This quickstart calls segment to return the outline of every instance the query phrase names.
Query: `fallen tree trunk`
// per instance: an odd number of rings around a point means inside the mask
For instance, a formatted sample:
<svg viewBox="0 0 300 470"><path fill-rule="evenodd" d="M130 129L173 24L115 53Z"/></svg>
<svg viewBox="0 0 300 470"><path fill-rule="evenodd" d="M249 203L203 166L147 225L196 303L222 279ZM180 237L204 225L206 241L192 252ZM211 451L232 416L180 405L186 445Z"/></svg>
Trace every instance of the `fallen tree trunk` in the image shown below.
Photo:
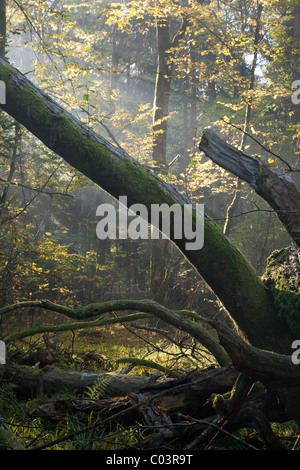
<svg viewBox="0 0 300 470"><path fill-rule="evenodd" d="M103 397L125 396L131 392L137 393L141 392L151 394L155 393L159 390L170 390L168 396L160 398L161 404L169 409L178 409L185 403L186 411L195 413L200 408L202 413L204 404L210 397L211 393L224 393L232 388L238 372L231 368L224 368L208 370L178 379L168 379L155 383L157 376L145 376L104 373L85 373L65 370L52 367L47 367L40 369L30 367L13 365L1 366L1 379L14 384L16 394L25 398L45 394L51 394L66 390L83 395L89 388L98 383Z"/></svg>
<svg viewBox="0 0 300 470"><path fill-rule="evenodd" d="M67 390L81 394L87 391L88 388L101 381L101 389L104 396L123 396L132 391L139 391L150 384L150 378L143 376L128 375L104 373L84 373L64 370L52 367L46 367L42 369L23 366L9 365L1 366L1 380L12 382L15 386L15 392L17 396L24 397L41 396L44 394L52 394L60 391Z"/></svg>
<svg viewBox="0 0 300 470"><path fill-rule="evenodd" d="M273 172L268 164L258 157L249 156L224 141L212 131L208 128L203 135L199 147L213 162L248 183L256 192L260 196L267 202L276 213L278 217L298 247L300 246L300 191L292 179L283 172L281 174Z"/></svg>
<svg viewBox="0 0 300 470"><path fill-rule="evenodd" d="M138 393L132 392L127 396L114 399L86 400L88 399L62 397L57 399L42 402L31 412L32 416L38 416L45 420L56 422L73 415L84 422L87 422L92 413L94 424L100 428L106 427L110 431L121 425L125 429L134 426L138 422L141 429L146 425L148 437L140 443L143 449L151 449L164 446L177 448L177 441L181 441L179 446L199 444L199 436L210 428L212 422L218 421L218 416L210 398L213 392L225 393L231 388L238 375L232 367L212 370L206 370L189 378L185 383L178 384L173 380L155 387L147 388ZM226 425L225 429L231 431L247 427L256 429L268 447L272 449L283 449L280 441L273 434L269 421L283 422L288 420L286 413L275 397L262 387L246 398L245 403L239 411ZM206 433L203 441L210 439L210 434ZM211 432L215 433L217 429L213 428ZM186 428L182 434L182 426Z"/></svg>
<svg viewBox="0 0 300 470"><path fill-rule="evenodd" d="M64 390L60 387L68 387L78 391L79 387L83 392L97 380L102 377L109 380L106 385L106 393L112 397L114 392L118 392L117 397L126 398L120 403L123 407L118 406L118 411L127 408L130 401L131 405L135 396L142 394L144 401L151 400L153 404L165 410L174 422L178 420L178 413L184 413L189 414L195 418L205 418L214 414L211 398L212 393L222 394L228 392L233 386L238 374L233 368L228 367L216 369L208 369L201 372L196 372L179 380L175 379L169 379L162 382L151 384L151 377L137 376L125 376L105 374L81 374L55 370L44 371L43 377L46 392ZM71 412L86 417L91 411L100 413L101 419L110 419L114 414L111 410L117 400L104 398L99 400L92 400L62 397L58 399L49 401L44 404L42 410L47 414L60 419L63 413ZM24 391L34 393L36 389L36 377L33 377L33 372L23 368L16 374L10 375L10 380ZM133 424L133 420L129 421L127 416L123 424ZM21 382L25 378L25 388ZM132 398L128 402L127 394ZM50 383L53 377L55 382Z"/></svg>
<svg viewBox="0 0 300 470"><path fill-rule="evenodd" d="M89 403L85 400L86 405L80 409L82 413L86 414L97 409L101 411L103 417L107 418L112 413L101 404L114 403L111 399L117 397L124 397L130 394L142 393L145 399L154 398L152 403L165 409L175 422L179 413L187 414L195 418L203 418L211 416L214 412L212 394L223 394L231 390L238 376L238 371L232 367L216 368L211 367L202 371L196 371L180 379L171 379L157 380L158 376L152 377L104 373L85 373L69 371L51 367L39 369L22 366L10 365L1 367L1 379L14 384L16 388L14 390L17 396L26 397L32 397L41 392L48 395L66 390L82 395L86 394L88 388L98 383L102 399ZM73 411L79 411L78 404L82 403L79 398L69 399L62 398L58 400L50 400L50 408L54 411L53 405L54 401L59 404L68 403L69 409L73 407ZM271 410L264 409L269 415ZM263 409L262 402L259 408Z"/></svg>

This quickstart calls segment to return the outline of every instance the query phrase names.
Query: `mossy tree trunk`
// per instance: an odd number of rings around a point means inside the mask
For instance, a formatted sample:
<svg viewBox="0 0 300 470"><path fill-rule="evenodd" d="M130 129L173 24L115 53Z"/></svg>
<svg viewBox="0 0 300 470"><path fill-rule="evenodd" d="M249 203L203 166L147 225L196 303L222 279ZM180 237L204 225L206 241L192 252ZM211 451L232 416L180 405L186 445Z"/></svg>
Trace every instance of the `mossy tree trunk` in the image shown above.
<svg viewBox="0 0 300 470"><path fill-rule="evenodd" d="M145 204L149 211L151 204L190 204L190 201L126 154L86 127L43 92L28 81L26 77L7 63L4 59L0 58L0 80L6 81L7 103L1 107L24 126L50 149L113 196L117 198L121 195L127 195L129 206L135 203ZM205 216L204 228L205 232L204 247L200 250L185 250L186 238L176 239L172 232L170 238L193 265L222 302L232 317L254 346L287 354L291 354L291 343L297 338L294 333L276 314L276 309L268 291L247 260L222 232L214 222ZM300 421L300 411L298 403L292 402L290 410L291 415ZM199 216L194 209L193 213L194 223ZM285 401L289 406L289 391Z"/></svg>
<svg viewBox="0 0 300 470"><path fill-rule="evenodd" d="M35 86L23 75L7 63L4 59L0 59L0 78L6 82L7 102L2 108L17 120L50 149L117 199L121 195L127 195L128 207L135 203L144 204L149 210L152 204L190 204L189 200L118 148L115 147L99 135L88 129L73 116ZM171 232L170 238L196 269L219 298L252 343L259 347L275 348L286 351L290 346L293 335L276 317L274 306L263 283L241 253L209 218L205 217L204 226L205 236L204 247L200 250L186 250L185 245L188 240L184 237L176 240ZM193 214L195 221L198 216L194 209Z"/></svg>

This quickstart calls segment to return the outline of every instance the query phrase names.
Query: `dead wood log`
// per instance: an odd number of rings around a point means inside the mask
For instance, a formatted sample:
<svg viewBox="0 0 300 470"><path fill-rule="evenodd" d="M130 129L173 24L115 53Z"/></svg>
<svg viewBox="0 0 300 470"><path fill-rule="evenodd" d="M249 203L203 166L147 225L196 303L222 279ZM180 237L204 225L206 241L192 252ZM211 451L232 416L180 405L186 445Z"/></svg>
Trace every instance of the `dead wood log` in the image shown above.
<svg viewBox="0 0 300 470"><path fill-rule="evenodd" d="M282 171L281 173L273 172L268 164L264 162L261 158L247 155L224 141L212 131L208 128L203 135L199 147L212 161L249 184L256 192L260 196L274 209L278 217L296 244L300 247L300 192L292 178Z"/></svg>
<svg viewBox="0 0 300 470"><path fill-rule="evenodd" d="M174 386L176 382L171 383L159 397L153 400L154 404L167 410L173 422L177 420L177 414L182 413L189 414L194 417L206 417L211 416L213 409L211 399L212 393L218 393L223 394L230 390L234 384L238 375L237 371L230 367L226 368L209 368L203 371L193 373L187 381L177 386ZM158 389L153 387L152 389L144 389L143 394L146 398L158 393Z"/></svg>
<svg viewBox="0 0 300 470"><path fill-rule="evenodd" d="M211 415L202 417L198 416L180 414L180 418L179 427L174 426L174 431L161 433L152 434L142 442L143 448L149 450L164 446L166 447L179 445L184 448L190 450L203 448L218 436L228 435L240 429L247 428L256 430L268 449L277 450L284 448L281 442L273 432L270 423L272 422L283 423L289 420L286 412L283 406L274 394L260 385L255 392L250 394L246 399L240 411L230 419L222 420L220 415L216 414L211 409ZM238 440L247 447L254 448L249 443ZM233 440L237 437L233 435Z"/></svg>
<svg viewBox="0 0 300 470"><path fill-rule="evenodd" d="M32 416L38 416L45 420L52 422L60 421L67 415L75 415L86 423L92 412L95 426L106 427L111 430L119 424L124 427L134 426L138 423L147 428L149 435L142 445L144 449L151 449L167 445L188 445L195 440L199 443L199 434L202 442L209 441L211 434L206 435L205 431L209 428L211 423L215 421L217 416L210 400L213 391L227 390L233 383L237 373L232 369L225 369L207 370L186 383L174 386L174 381L169 381L168 385L164 384L164 390L154 389L139 393L131 393L127 396L116 399L92 400L77 398L62 397L41 403L31 412ZM286 412L273 394L260 385L255 392L246 398L245 403L233 419L227 420L224 429L230 432L244 427L255 428L269 449L279 449L283 448L279 440L274 434L270 426L270 421L283 422L288 420ZM193 386L193 403L187 401L187 392ZM196 405L196 397L202 395L202 400ZM218 431L214 427L213 434Z"/></svg>
<svg viewBox="0 0 300 470"><path fill-rule="evenodd" d="M75 393L81 394L86 392L87 388L93 386L96 382L101 380L101 390L104 396L112 397L117 396L124 396L133 391L138 391L151 384L151 377L105 373L89 373L70 371L51 367L47 367L42 369L23 366L10 365L0 366L0 379L11 382L15 385L15 391L16 395L24 398L38 395L41 396L44 392L48 395L65 390L69 390Z"/></svg>
<svg viewBox="0 0 300 470"><path fill-rule="evenodd" d="M212 394L223 394L231 390L238 376L238 372L233 367L223 368L212 368L202 371L197 371L179 380L175 379L167 379L153 383L153 377L138 376L106 373L85 373L69 371L50 367L42 369L19 366L6 365L1 367L1 379L15 384L15 392L17 396L26 398L30 397L47 395L68 390L78 394L86 394L88 387L92 387L97 382L101 381L101 396L105 401L99 400L99 411L102 407L107 408L107 401L113 397L124 397L132 393L136 394L141 393L146 400L153 397L153 404L165 409L173 422L178 419L178 414L183 412L196 418L203 418L211 416L215 412L211 398ZM88 407L88 401L85 399L85 406L81 408L81 413L88 413L94 410ZM75 402L69 402L69 411L75 406ZM93 401L93 407L97 407L97 401Z"/></svg>
<svg viewBox="0 0 300 470"><path fill-rule="evenodd" d="M107 385L107 394L113 397L115 392L119 400L109 398L94 400L75 398L68 399L64 397L43 403L43 410L50 416L53 410L59 414L63 413L63 409L85 416L92 412L100 412L102 417L107 417L107 410L121 399L129 396L131 400L137 402L137 396L141 394L143 398L141 402L142 407L145 400L151 400L154 405L166 410L172 421L177 419L177 414L183 412L198 417L210 416L214 411L210 400L212 393L222 394L228 392L234 384L238 374L233 368L210 368L201 372L196 371L182 379L166 379L159 383L151 384L151 377L110 374L93 374L63 371L64 370L50 369L39 370L20 367L10 367L3 376L17 385L17 393L34 395L36 390L37 371L42 375L44 383L44 390L47 394L65 390L67 388L83 392L97 380L103 377L104 382L107 377L110 381ZM127 407L128 403L124 400L121 405Z"/></svg>
<svg viewBox="0 0 300 470"><path fill-rule="evenodd" d="M114 395L118 393L119 397L97 400L75 397L63 397L42 402L31 412L33 416L37 415L43 419L54 423L69 415L76 415L79 419L87 421L91 413L98 424L112 429L119 424L125 427L133 426L137 423L145 423L151 431L156 430L160 436L152 433L144 443L145 448L153 448L153 443L159 442L163 445L170 441L178 441L182 444L188 444L204 431L216 416L216 411L213 406L212 394L223 394L231 390L239 374L233 367L197 371L181 380L168 379L159 384L151 385L150 377L132 376L123 376L115 374L92 374L73 372L50 368L41 369L7 365L2 371L2 379L10 380L17 385L17 391L23 395L35 394L37 383L43 382L44 391L51 393L68 388L82 393L100 378L104 381L109 380L106 385L108 394ZM262 386L255 394L246 398L244 405L228 424L229 431L245 427L255 428L269 449L281 449L281 444L270 428L269 420L282 422L288 419L285 411L273 395ZM208 420L184 427L185 431L182 435L183 415L191 416L191 420Z"/></svg>
<svg viewBox="0 0 300 470"><path fill-rule="evenodd" d="M27 353L29 354L24 354L22 358L22 353L17 354L17 352L13 359L16 359L18 355L21 355L20 359L19 364L23 365L34 366L41 368L55 363L56 361L54 357L51 352L44 349L45 348L38 347L35 352Z"/></svg>

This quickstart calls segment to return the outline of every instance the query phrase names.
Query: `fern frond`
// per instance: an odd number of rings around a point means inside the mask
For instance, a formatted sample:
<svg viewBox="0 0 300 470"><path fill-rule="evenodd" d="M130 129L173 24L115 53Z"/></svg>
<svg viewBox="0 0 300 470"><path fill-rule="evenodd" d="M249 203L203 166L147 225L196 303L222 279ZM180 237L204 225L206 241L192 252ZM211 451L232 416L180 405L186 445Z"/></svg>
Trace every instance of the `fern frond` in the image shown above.
<svg viewBox="0 0 300 470"><path fill-rule="evenodd" d="M94 383L93 385L87 387L85 394L87 398L99 400L99 399L110 398L115 395L107 391L111 378L107 375L103 375L103 376L98 378Z"/></svg>

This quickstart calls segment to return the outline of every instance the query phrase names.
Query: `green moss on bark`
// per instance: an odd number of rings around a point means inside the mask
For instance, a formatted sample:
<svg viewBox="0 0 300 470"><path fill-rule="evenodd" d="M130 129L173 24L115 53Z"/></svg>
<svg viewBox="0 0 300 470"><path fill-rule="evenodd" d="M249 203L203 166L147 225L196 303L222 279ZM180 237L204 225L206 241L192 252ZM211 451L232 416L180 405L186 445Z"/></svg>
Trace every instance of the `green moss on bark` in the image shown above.
<svg viewBox="0 0 300 470"><path fill-rule="evenodd" d="M300 254L298 250L290 247L274 252L268 259L267 267L265 275L265 282L272 296L278 317L284 320L295 333L300 334Z"/></svg>
<svg viewBox="0 0 300 470"><path fill-rule="evenodd" d="M3 450L25 450L25 448L23 445L17 438L10 430L0 429L0 449Z"/></svg>

